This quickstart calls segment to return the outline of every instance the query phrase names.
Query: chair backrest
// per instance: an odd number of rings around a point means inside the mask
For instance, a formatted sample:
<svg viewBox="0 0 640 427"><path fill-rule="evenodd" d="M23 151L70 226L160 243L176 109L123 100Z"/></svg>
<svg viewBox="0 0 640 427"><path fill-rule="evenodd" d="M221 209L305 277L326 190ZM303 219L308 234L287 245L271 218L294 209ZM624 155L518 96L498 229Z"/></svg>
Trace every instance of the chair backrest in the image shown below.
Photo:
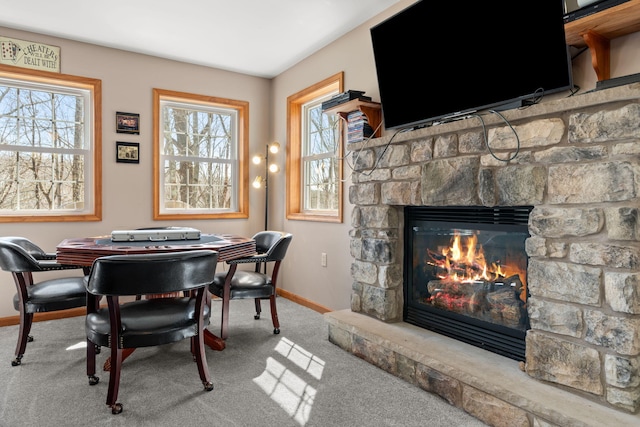
<svg viewBox="0 0 640 427"><path fill-rule="evenodd" d="M38 260L47 255L36 245L31 242L27 239L20 237L7 236L9 237L0 237L0 269L11 272L29 272L42 270L39 263Z"/></svg>
<svg viewBox="0 0 640 427"><path fill-rule="evenodd" d="M253 238L256 242L256 252L262 256L261 262L279 261L283 260L286 254L288 248L292 240L292 234L278 231L262 231L255 234Z"/></svg>
<svg viewBox="0 0 640 427"><path fill-rule="evenodd" d="M213 280L218 260L218 253L210 250L197 250L180 252L151 254L115 255L102 257L95 260L87 281L87 291L95 295L133 295L158 294L192 290L210 284Z"/></svg>
<svg viewBox="0 0 640 427"><path fill-rule="evenodd" d="M21 247L37 260L45 259L49 256L44 250L28 239L23 237L15 236L7 236L0 239L11 242Z"/></svg>

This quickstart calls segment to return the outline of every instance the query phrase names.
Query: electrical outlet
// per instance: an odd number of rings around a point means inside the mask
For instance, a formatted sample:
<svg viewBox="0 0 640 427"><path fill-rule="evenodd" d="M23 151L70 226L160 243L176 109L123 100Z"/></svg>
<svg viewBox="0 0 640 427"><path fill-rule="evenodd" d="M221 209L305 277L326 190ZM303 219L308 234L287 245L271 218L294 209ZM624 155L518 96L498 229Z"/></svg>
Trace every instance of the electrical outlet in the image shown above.
<svg viewBox="0 0 640 427"><path fill-rule="evenodd" d="M327 253L321 253L321 266L323 267L327 267Z"/></svg>

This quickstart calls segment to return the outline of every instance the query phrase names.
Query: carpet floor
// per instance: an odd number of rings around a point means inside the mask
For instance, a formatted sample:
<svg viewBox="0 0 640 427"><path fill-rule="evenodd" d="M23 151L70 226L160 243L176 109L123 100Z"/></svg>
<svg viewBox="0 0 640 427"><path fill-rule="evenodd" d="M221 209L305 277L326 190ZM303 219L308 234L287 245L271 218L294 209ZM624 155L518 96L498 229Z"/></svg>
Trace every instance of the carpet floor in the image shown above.
<svg viewBox="0 0 640 427"><path fill-rule="evenodd" d="M207 350L207 359L214 387L210 393L204 391L189 350L188 340L163 346L138 349L123 363L118 401L125 407L121 414L114 416L105 404L109 375L99 370L100 383L91 387L86 376L84 323L82 317L36 322L32 328L33 342L29 343L21 365L12 367L19 326L0 327L0 427L45 426L173 426L187 427L216 426L318 426L479 427L485 424L433 394L424 391L366 362L330 343L327 338L327 326L321 314L281 297L277 302L282 333L273 335L268 303L264 306L261 320L254 320L254 305L252 299L231 301L229 332L224 351ZM216 335L219 331L220 300L214 300L211 329ZM109 354L109 349L104 348L96 361L100 368Z"/></svg>

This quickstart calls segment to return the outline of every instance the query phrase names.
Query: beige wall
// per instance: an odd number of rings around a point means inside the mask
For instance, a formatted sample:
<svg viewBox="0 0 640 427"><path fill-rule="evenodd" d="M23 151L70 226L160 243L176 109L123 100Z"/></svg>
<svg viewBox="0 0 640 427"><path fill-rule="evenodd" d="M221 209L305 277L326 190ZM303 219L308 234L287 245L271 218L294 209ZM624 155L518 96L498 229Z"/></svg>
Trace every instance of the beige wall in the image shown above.
<svg viewBox="0 0 640 427"><path fill-rule="evenodd" d="M292 233L295 239L304 240L306 246L290 254L280 273L287 290L317 303L335 310L349 308L352 282L350 275L351 261L349 231L351 227L352 206L349 202L350 170L345 162L344 173L346 181L343 185L344 216L342 224L322 223L285 220L284 182L280 183L282 190L277 192L281 197L276 204L280 210L273 217L281 219L283 228ZM375 68L370 40L369 29L373 24L413 3L412 1L403 1L404 6L391 7L377 19L370 21L284 72L273 80L272 95L272 107L275 115L273 119L273 132L274 138L282 141L286 139L286 97L338 72L344 71L344 89L364 91L375 100L379 100ZM327 253L327 267L321 267L321 253Z"/></svg>
<svg viewBox="0 0 640 427"><path fill-rule="evenodd" d="M340 71L344 71L346 89L363 90L376 101L379 97L369 33L370 27L413 3L413 0L403 0L393 7L271 80L253 77L24 32L0 27L0 35L61 46L62 72L103 79L103 221L91 223L0 224L0 235L25 235L51 251L64 238L107 234L114 229L168 224L152 222L151 103L151 88L156 87L250 101L250 135L251 153L264 153L264 144L277 140L286 148L286 97ZM351 291L349 236L352 207L348 200L350 168L345 163L344 204L344 222L340 224L285 220L285 177L282 172L270 179L270 228L285 230L295 235L279 280L283 288L302 297L335 310L349 308ZM264 192L250 189L250 220L172 222L171 225L190 225L207 232L227 232L252 235L263 227ZM640 34L611 41L611 77L640 73ZM137 112L141 114L141 136L126 138L113 131L115 111ZM583 91L594 89L596 80L589 55L586 51L574 61L574 78ZM139 165L115 163L115 140L141 142L141 161ZM17 315L10 301L15 291L9 274L2 272L0 276L0 317ZM284 150L276 158L283 171L285 164ZM251 164L251 178L259 173L261 169ZM327 267L321 267L321 255L327 252Z"/></svg>

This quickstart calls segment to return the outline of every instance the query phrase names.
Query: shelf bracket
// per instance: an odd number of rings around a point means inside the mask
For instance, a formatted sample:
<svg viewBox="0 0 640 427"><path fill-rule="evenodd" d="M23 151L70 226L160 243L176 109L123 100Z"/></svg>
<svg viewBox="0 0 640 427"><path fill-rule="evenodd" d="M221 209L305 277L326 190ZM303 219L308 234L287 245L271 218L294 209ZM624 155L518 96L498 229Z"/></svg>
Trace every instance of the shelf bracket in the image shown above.
<svg viewBox="0 0 640 427"><path fill-rule="evenodd" d="M585 32L580 34L587 45L591 53L592 65L596 73L598 81L608 80L610 77L610 40L594 31L588 30Z"/></svg>

